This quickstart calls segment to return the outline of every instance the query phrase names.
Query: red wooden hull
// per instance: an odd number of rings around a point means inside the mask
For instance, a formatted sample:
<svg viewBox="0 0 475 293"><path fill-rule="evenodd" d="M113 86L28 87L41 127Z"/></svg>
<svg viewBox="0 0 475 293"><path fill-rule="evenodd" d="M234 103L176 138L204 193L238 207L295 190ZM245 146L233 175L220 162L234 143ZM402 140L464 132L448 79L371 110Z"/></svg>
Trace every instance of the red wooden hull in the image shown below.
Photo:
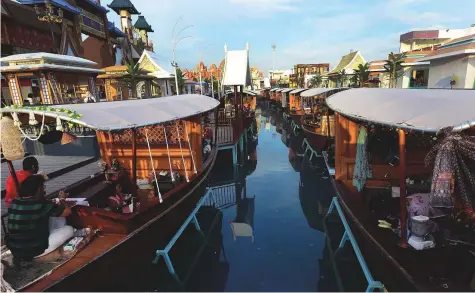
<svg viewBox="0 0 475 293"><path fill-rule="evenodd" d="M137 219L137 223L140 227L116 243L112 248L101 254L96 256L88 263L80 267L74 267L71 273L65 275L64 270L72 270L71 265L66 263L48 276L30 285L23 291L107 291L113 288L121 288L125 291L132 290L131 285L145 279L144 271L136 268L145 268L151 271L150 265L157 249L163 249L195 207L197 203L205 193L208 182L207 178L216 161L217 150L213 150L204 169L174 194L173 194L162 203L151 208ZM83 253L92 253L86 249L78 253L75 257L81 257ZM92 240L91 244L96 240Z"/></svg>

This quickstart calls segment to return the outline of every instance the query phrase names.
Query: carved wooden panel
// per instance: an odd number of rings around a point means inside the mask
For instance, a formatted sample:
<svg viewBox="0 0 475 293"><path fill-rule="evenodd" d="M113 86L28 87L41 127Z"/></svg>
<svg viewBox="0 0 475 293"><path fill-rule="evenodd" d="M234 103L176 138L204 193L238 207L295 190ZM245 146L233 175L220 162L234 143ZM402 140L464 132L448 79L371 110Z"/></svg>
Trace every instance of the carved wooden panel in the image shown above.
<svg viewBox="0 0 475 293"><path fill-rule="evenodd" d="M186 136L185 128L186 122L181 120L169 123L165 125L156 125L148 127L147 126L148 136L150 144L164 144L168 141L169 145L179 144L178 138L182 139L181 140L182 146L184 146L184 142L188 143L188 139ZM113 143L126 144L132 144L132 130L128 129L126 130L112 133ZM147 144L146 139L145 128L137 128L136 144ZM165 138L165 132L166 133L167 141Z"/></svg>

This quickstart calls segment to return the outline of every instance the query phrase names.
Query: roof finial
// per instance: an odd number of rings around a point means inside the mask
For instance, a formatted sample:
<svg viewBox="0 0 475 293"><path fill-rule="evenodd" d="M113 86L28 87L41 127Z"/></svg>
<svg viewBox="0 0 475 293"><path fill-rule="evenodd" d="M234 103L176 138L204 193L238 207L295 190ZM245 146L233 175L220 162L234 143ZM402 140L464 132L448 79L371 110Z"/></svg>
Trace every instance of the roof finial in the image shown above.
<svg viewBox="0 0 475 293"><path fill-rule="evenodd" d="M249 44L250 43L246 42L246 50L249 51Z"/></svg>
<svg viewBox="0 0 475 293"><path fill-rule="evenodd" d="M225 53L227 53L228 49L227 51L227 45L225 41L224 48Z"/></svg>

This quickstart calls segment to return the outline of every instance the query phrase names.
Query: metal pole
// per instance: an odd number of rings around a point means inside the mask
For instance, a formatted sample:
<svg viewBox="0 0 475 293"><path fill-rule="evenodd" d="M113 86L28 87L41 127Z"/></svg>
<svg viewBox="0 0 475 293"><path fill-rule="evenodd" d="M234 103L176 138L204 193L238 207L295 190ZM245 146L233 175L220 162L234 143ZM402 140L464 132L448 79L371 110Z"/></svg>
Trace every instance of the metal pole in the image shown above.
<svg viewBox="0 0 475 293"><path fill-rule="evenodd" d="M409 246L407 240L407 217L406 194L406 182L405 178L406 174L406 158L405 154L406 148L406 137L404 129L399 129L399 162L400 196L400 219L401 233L400 240L398 245L403 248L407 248Z"/></svg>
<svg viewBox="0 0 475 293"><path fill-rule="evenodd" d="M212 97L214 100L215 96L214 98L214 93L213 78L213 73L211 73L211 83Z"/></svg>
<svg viewBox="0 0 475 293"><path fill-rule="evenodd" d="M202 96L203 92L202 77L201 74L201 65L200 68L199 73L200 87L200 93Z"/></svg>
<svg viewBox="0 0 475 293"><path fill-rule="evenodd" d="M172 64L174 68L175 74L176 91L176 95L179 95L178 81L177 70L177 65L175 61L175 45L173 48L173 64Z"/></svg>

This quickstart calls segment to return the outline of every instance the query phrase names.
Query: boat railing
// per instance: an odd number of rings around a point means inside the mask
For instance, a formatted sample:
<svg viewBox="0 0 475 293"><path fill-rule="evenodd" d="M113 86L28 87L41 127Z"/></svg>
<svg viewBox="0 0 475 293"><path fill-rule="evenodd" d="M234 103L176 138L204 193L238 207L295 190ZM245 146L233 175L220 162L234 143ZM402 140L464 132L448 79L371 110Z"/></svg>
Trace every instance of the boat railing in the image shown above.
<svg viewBox="0 0 475 293"><path fill-rule="evenodd" d="M199 233L203 236L205 236L198 222L196 215L199 210L202 206L207 204L210 199L214 201L215 195L215 188L210 188L208 187L205 194L199 201L194 209L184 222L169 242L164 249L159 249L156 251L156 255L152 263L157 264L160 258L163 257L168 270L171 275L179 282L181 282L177 274L170 258L169 253L179 238L183 233L188 225L192 222Z"/></svg>
<svg viewBox="0 0 475 293"><path fill-rule="evenodd" d="M363 271L363 272L368 283L368 288L367 286L366 292L371 292L376 289L383 291L386 290L384 286L380 281L375 281L370 271L355 239L353 235L344 213L338 200L338 197L333 197L329 208L326 216L323 221L325 222L329 216L333 213L335 208L341 220L344 227L345 232L343 234L342 238L338 247L338 250L342 249L348 240L350 241L353 250Z"/></svg>

